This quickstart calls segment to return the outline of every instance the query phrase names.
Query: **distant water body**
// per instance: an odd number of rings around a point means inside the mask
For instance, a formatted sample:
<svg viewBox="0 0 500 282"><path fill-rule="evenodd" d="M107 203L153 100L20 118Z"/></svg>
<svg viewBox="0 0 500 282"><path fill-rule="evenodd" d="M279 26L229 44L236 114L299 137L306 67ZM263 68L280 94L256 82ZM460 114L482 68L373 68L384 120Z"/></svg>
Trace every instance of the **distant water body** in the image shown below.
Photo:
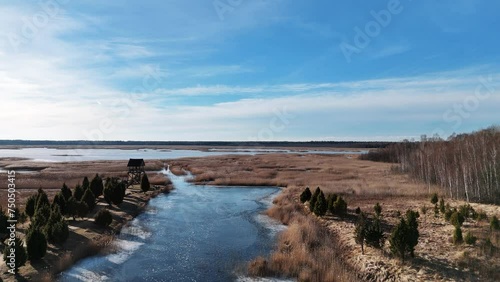
<svg viewBox="0 0 500 282"><path fill-rule="evenodd" d="M249 155L275 153L296 154L359 154L366 153L366 150L360 151L341 151L309 150L290 150L268 149L213 149L205 151L197 150L174 150L152 149L138 149L134 150L126 149L64 149L42 148L22 148L20 149L0 149L0 158L6 157L27 158L42 162L72 162L83 161L106 160L127 160L131 158L156 159L175 159L187 157L200 157L224 155L234 154L241 155Z"/></svg>
<svg viewBox="0 0 500 282"><path fill-rule="evenodd" d="M251 260L260 255L268 255L272 250L277 234L285 227L261 213L271 204L274 196L280 191L276 187L232 187L196 186L187 182L185 177L173 175L169 172L163 171L172 181L175 188L170 194L161 195L151 200L146 212L140 215L123 229L115 242L118 252L108 255L91 257L81 261L60 275L59 281L219 281L254 281L244 275L245 266ZM255 281L278 281L273 279Z"/></svg>

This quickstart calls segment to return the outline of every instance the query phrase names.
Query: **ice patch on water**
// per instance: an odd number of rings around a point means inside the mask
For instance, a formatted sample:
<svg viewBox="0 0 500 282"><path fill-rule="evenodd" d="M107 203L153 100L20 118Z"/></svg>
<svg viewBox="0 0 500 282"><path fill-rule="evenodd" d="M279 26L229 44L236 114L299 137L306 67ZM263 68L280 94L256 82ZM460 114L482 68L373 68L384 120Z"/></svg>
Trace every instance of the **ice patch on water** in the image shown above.
<svg viewBox="0 0 500 282"><path fill-rule="evenodd" d="M270 217L265 214L261 213L255 216L256 221L258 222L267 229L270 230L272 236L274 236L278 233L286 229L287 227L288 226L282 224L281 222ZM263 203L266 207L267 208L271 207L273 205L273 201L275 198L279 193L279 191L278 191L260 199L259 202Z"/></svg>
<svg viewBox="0 0 500 282"><path fill-rule="evenodd" d="M131 225L129 225L125 227L121 230L121 234L124 235L129 235L137 237L143 240L144 240L151 236L152 234L137 223L139 222L135 218Z"/></svg>
<svg viewBox="0 0 500 282"><path fill-rule="evenodd" d="M103 281L110 280L108 279L110 278L105 275L100 275L97 273L93 272L81 267L75 267L72 272L67 274L70 277L81 281L88 282L99 281Z"/></svg>
<svg viewBox="0 0 500 282"><path fill-rule="evenodd" d="M280 223L279 221L272 218L264 214L260 214L256 215L256 221L264 227L269 230L271 234L270 235L274 236L278 233L286 229L288 227L287 226Z"/></svg>
<svg viewBox="0 0 500 282"><path fill-rule="evenodd" d="M145 211L146 214L154 215L158 213L158 209L154 207L148 206L146 210Z"/></svg>
<svg viewBox="0 0 500 282"><path fill-rule="evenodd" d="M116 253L111 254L106 257L108 261L117 264L121 264L125 262L130 256L144 244L141 240L145 240L153 234L141 226L140 221L137 217L128 225L124 227L121 231L119 238L112 242L117 251ZM134 236L137 240L133 240Z"/></svg>
<svg viewBox="0 0 500 282"><path fill-rule="evenodd" d="M134 252L140 248L144 243L140 242L129 241L120 239L114 240L114 244L119 250L117 253L108 255L106 258L109 261L116 264L121 264L125 262Z"/></svg>
<svg viewBox="0 0 500 282"><path fill-rule="evenodd" d="M261 199L260 198L260 202L264 204L267 208L268 207L272 206L274 199L277 197L278 193L279 192L275 192Z"/></svg>

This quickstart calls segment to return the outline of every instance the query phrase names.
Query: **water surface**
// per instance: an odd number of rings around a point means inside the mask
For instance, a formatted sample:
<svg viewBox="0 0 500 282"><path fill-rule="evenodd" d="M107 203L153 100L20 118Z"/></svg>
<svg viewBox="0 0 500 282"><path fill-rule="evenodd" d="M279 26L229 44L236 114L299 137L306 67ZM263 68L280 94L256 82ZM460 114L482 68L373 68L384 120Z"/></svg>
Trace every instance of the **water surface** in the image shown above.
<svg viewBox="0 0 500 282"><path fill-rule="evenodd" d="M83 161L106 160L127 160L131 158L156 159L174 159L188 157L201 157L233 154L242 155L250 155L272 153L301 154L359 154L368 152L366 151L337 151L293 150L254 149L211 149L206 151L196 150L176 150L154 149L65 149L43 148L22 148L20 149L0 149L0 158L5 157L27 158L43 162L70 162Z"/></svg>
<svg viewBox="0 0 500 282"><path fill-rule="evenodd" d="M272 198L280 191L276 187L233 187L195 186L186 182L184 177L178 177L168 173L176 189L167 195L163 195L151 200L147 211L139 216L128 226L124 228L115 243L119 251L113 254L88 258L83 260L61 275L60 281L232 281L245 277L243 270L247 262L259 255L266 255L271 252L277 234L284 226L261 214L270 204Z"/></svg>

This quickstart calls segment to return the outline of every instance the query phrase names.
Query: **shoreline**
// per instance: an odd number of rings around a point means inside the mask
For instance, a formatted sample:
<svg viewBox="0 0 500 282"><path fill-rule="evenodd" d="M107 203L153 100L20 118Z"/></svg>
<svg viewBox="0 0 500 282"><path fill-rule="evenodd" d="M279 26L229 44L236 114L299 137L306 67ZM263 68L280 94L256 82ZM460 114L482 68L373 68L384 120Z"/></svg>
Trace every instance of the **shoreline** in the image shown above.
<svg viewBox="0 0 500 282"><path fill-rule="evenodd" d="M146 192L134 191L128 190L123 202L119 207L114 206L109 207L102 197L100 197L94 209L88 216L83 219L74 220L66 218L70 230L70 234L67 241L59 245L48 244L46 256L39 261L32 263L28 261L24 266L20 267L19 273L14 276L6 271L7 269L4 262L2 262L0 278L4 281L31 281L36 278L39 281L55 281L60 273L70 268L83 259L102 253L112 252L111 246L116 236L120 234L123 227L128 224L145 210L150 200L161 194L168 194L173 188L172 184L168 180L168 183L159 189ZM107 208L112 213L113 221L109 227L105 228L101 228L93 223L93 218L96 213L103 208ZM27 229L27 222L18 227L18 231Z"/></svg>
<svg viewBox="0 0 500 282"><path fill-rule="evenodd" d="M112 211L113 217L113 222L109 228L112 229L112 233L106 236L97 235L97 238L102 239L96 242L90 242L90 245L92 252L79 255L79 249L76 249L70 252L71 263L60 269L57 269L50 274L52 279L55 280L60 273L71 268L80 261L86 258L100 254L106 254L113 251L111 248L116 236L120 234L123 227L130 223L135 218L144 212L150 200L161 194L168 194L174 187L170 184L161 189L152 191L145 194L141 192L134 192L137 196L132 209L127 209L126 216L117 216L113 209ZM127 198L134 195L131 193L125 196L124 203ZM83 248L87 248L90 246L80 246ZM96 213L100 210L98 209L94 211ZM116 220L115 216L119 218ZM95 228L99 230L99 227ZM64 261L64 258L60 259Z"/></svg>
<svg viewBox="0 0 500 282"><path fill-rule="evenodd" d="M171 184L161 189L147 192L149 193L144 194L141 192L135 192L136 195L139 196L134 202L133 209L127 209L126 216L119 216L117 221L116 214L116 207L113 207L113 209L107 209L112 212L113 216L113 222L109 228L112 229L110 236L110 240L108 243L105 239L103 242L104 249L100 249L94 254L90 254L84 257L78 258L73 258L74 260L71 266L62 270L58 271L57 274L66 270L74 265L78 261L87 257L95 255L99 253L107 253L112 250L108 249L114 240L116 236L120 234L123 227L130 223L134 219L138 216L142 214L147 207L151 199L155 198L161 194L168 194L173 189ZM125 200L133 194L131 193L125 196ZM95 211L96 214L99 210L99 209ZM123 211L121 208L119 211Z"/></svg>

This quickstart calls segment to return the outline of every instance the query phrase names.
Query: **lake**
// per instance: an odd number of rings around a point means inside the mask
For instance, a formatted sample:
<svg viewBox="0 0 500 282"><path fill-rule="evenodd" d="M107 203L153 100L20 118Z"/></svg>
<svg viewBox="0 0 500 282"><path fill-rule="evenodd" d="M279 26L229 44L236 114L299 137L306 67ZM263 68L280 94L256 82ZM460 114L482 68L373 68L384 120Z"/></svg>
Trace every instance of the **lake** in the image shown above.
<svg viewBox="0 0 500 282"><path fill-rule="evenodd" d="M313 150L292 150L270 149L211 149L206 151L196 150L176 150L154 149L65 149L43 148L22 148L20 149L0 149L0 158L10 157L23 158L27 158L42 162L69 162L82 161L105 160L127 160L131 158L156 159L175 159L187 157L200 157L226 155L232 154L243 155L249 155L275 153L294 154L359 154L366 153L366 150L356 151L335 151Z"/></svg>

